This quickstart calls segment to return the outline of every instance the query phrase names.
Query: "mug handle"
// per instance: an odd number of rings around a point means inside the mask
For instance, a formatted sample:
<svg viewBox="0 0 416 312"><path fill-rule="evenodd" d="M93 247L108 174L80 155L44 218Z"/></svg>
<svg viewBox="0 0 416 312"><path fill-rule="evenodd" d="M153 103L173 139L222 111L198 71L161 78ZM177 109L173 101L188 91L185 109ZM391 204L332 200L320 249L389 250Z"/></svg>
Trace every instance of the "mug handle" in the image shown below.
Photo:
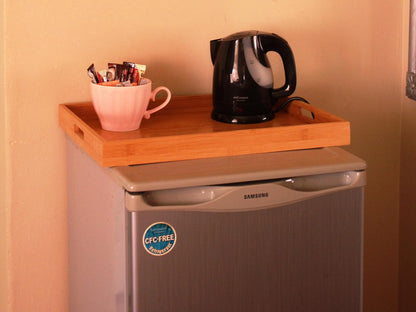
<svg viewBox="0 0 416 312"><path fill-rule="evenodd" d="M144 118L149 119L151 114L152 114L160 110L166 106L169 102L171 98L171 93L169 89L165 87L161 86L154 89L151 94L150 98L154 103L156 94L160 91L164 91L167 93L167 97L163 103L156 107L150 110L146 110L144 114Z"/></svg>

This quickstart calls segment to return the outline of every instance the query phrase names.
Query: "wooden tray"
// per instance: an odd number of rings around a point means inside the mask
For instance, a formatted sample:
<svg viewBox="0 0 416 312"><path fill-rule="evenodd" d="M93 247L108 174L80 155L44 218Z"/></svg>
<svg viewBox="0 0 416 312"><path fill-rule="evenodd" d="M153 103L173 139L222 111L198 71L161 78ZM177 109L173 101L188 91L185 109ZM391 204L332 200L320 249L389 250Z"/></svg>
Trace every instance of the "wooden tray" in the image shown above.
<svg viewBox="0 0 416 312"><path fill-rule="evenodd" d="M103 130L91 103L60 104L59 109L59 123L61 128L94 159L102 166L106 167L205 158L312 148L347 145L350 143L350 126L349 122L300 101L293 101L286 110L277 113L274 120L262 123L246 125L228 124L215 121L210 118L212 107L211 95L193 96L174 97L166 108L156 113L148 120L143 120L139 130L127 132L112 132Z"/></svg>

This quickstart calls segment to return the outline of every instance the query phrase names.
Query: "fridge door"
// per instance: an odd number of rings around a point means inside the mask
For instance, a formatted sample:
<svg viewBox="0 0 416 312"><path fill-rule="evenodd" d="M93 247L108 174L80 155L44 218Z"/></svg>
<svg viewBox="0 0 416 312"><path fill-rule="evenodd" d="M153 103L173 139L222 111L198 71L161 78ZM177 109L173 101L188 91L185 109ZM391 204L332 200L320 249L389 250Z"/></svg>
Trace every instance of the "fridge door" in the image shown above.
<svg viewBox="0 0 416 312"><path fill-rule="evenodd" d="M129 235L131 256L130 271L131 284L130 309L134 312L172 311L219 312L237 311L242 312L264 311L295 312L313 311L326 312L361 312L362 274L362 234L363 186L365 182L365 172L349 172L342 178L339 174L335 176L305 177L260 182L251 184L223 185L189 189L192 199L186 199L186 189L179 189L180 197L167 193L172 199L171 204L164 194L148 192L127 195L126 205L129 212ZM194 195L203 192L203 197Z"/></svg>

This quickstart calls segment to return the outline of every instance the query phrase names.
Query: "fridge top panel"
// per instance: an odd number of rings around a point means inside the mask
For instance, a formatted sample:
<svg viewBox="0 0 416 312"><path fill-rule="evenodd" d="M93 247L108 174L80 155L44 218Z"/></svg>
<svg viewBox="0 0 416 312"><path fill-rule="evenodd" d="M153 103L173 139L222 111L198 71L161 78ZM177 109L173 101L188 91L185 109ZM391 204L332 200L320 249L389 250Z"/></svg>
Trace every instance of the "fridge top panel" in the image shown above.
<svg viewBox="0 0 416 312"><path fill-rule="evenodd" d="M179 161L141 165L114 167L108 169L111 176L123 187L129 192L138 192L207 185L213 185L266 180L347 171L361 171L366 169L365 161L338 147L329 147L316 149L258 154Z"/></svg>

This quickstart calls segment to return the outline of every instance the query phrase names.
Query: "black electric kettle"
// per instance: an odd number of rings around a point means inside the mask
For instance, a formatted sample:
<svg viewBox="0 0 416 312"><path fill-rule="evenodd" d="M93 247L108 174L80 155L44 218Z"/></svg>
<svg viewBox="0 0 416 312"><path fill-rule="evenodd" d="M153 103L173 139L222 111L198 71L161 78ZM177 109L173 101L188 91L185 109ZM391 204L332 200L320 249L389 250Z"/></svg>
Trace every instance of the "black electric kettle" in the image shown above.
<svg viewBox="0 0 416 312"><path fill-rule="evenodd" d="M286 40L275 34L257 31L246 31L233 34L227 37L210 41L211 60L214 66L213 81L213 110L211 116L214 120L230 123L256 123L270 120L274 118L275 105L278 99L289 96L296 90L296 72L293 54ZM273 74L266 53L270 51L277 52L281 57L285 74L285 82L283 86L273 90Z"/></svg>

